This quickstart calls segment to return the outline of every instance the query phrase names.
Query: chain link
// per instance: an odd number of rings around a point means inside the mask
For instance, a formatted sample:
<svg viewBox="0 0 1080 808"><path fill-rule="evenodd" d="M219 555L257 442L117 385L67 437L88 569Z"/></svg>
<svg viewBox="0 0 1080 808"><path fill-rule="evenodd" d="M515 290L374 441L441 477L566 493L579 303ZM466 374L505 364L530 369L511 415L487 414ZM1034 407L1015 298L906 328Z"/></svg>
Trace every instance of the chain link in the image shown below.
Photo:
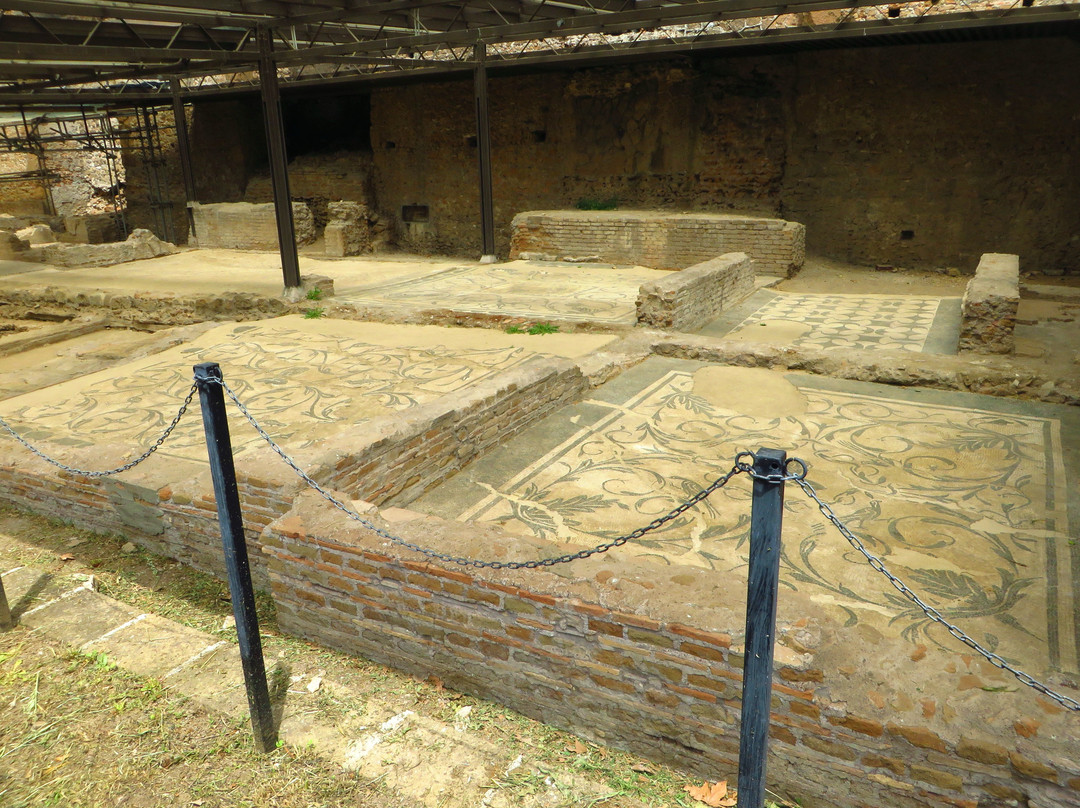
<svg viewBox="0 0 1080 808"><path fill-rule="evenodd" d="M808 464L799 458L793 457L787 458L785 465L785 474L760 474L754 470L754 463L741 460L745 457L749 457L752 461L756 459L755 455L747 450L737 453L735 460L735 466L741 471L754 479L777 484L784 482L805 480L808 473ZM800 470L794 473L788 472L787 467L793 464L798 464Z"/></svg>
<svg viewBox="0 0 1080 808"><path fill-rule="evenodd" d="M306 484L349 518L393 544L412 550L432 559L465 567L504 570L536 569L580 560L603 553L637 539L661 527L696 505L744 470L735 466L708 486L664 515L630 533L590 548L558 556L521 562L487 561L443 554L401 538L365 519L334 496L299 467L262 427L224 380L212 379L219 384L245 418L267 444Z"/></svg>
<svg viewBox="0 0 1080 808"><path fill-rule="evenodd" d="M169 437L181 420L190 404L197 389L197 385L193 382L182 404L171 422L153 445L137 458L121 466L109 470L93 471L80 469L66 465L48 456L30 443L12 428L7 422L0 418L0 427L31 452L48 463L60 469L80 476L94 478L116 475L135 467L150 457Z"/></svg>
<svg viewBox="0 0 1080 808"><path fill-rule="evenodd" d="M1010 673L1023 684L1050 698L1069 710L1080 711L1080 702L1052 690L1046 685L1011 665L999 655L986 649L959 628L951 623L935 608L926 603L901 580L887 569L882 561L868 550L865 546L838 518L829 505L820 498L811 484L804 479L796 477L795 481L808 497L816 503L820 511L848 542L857 551L866 559L870 566L888 579L892 586L922 610L928 618L944 627L953 637L979 654L996 667Z"/></svg>

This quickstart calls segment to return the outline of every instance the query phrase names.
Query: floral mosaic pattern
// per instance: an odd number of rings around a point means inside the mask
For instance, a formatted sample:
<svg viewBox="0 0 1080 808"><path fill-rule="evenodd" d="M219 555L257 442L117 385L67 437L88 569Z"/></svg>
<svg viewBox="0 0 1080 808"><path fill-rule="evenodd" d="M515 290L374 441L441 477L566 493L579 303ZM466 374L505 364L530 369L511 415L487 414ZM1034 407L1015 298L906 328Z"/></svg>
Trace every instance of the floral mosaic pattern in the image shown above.
<svg viewBox="0 0 1080 808"><path fill-rule="evenodd" d="M29 405L17 399L4 403L3 416L29 438L67 446L91 446L110 441L144 447L154 441L171 419L191 384L190 367L211 358L221 362L228 382L266 429L292 449L303 447L340 429L342 424L395 412L463 388L529 360L534 354L518 347L485 349L407 348L372 344L351 338L312 335L274 326L239 325L215 342L174 349L119 376L106 376L89 385L78 384L67 396L63 385L45 403L35 396ZM205 443L196 399L190 411L164 448L163 453L205 460ZM235 452L262 442L250 428L235 427L231 438Z"/></svg>
<svg viewBox="0 0 1080 808"><path fill-rule="evenodd" d="M518 262L508 265L490 265L456 268L426 276L337 296L334 302L358 305L404 305L479 313L497 313L501 315L540 319L545 318L606 323L633 324L636 318L636 300L640 285L664 274L657 271L640 269L606 269L589 272L581 268Z"/></svg>
<svg viewBox="0 0 1080 808"><path fill-rule="evenodd" d="M575 545L590 545L622 535L664 513L728 469L737 450L767 445L790 446L790 454L811 460L813 485L871 550L950 619L961 622L983 642L1011 657L1040 651L1045 662L1077 669L1075 638L1057 633L1057 617L1070 615L1077 581L1069 580L1065 558L1068 530L1060 439L1054 419L800 387L809 405L803 416L766 419L721 410L694 392L694 373L675 370L623 403L589 401L607 412L508 480L479 482L487 493L458 517L496 521L511 529ZM804 593L831 615L850 624L862 622L915 641L942 640L946 636L852 550L794 485L787 495L782 584ZM745 580L750 509L745 479L739 479L659 531L622 549L660 564L690 563Z"/></svg>
<svg viewBox="0 0 1080 808"><path fill-rule="evenodd" d="M738 330L765 321L788 321L811 326L807 333L793 338L791 344L802 347L827 348L843 347L860 349L881 348L922 351L943 299L925 297L778 293L734 327Z"/></svg>

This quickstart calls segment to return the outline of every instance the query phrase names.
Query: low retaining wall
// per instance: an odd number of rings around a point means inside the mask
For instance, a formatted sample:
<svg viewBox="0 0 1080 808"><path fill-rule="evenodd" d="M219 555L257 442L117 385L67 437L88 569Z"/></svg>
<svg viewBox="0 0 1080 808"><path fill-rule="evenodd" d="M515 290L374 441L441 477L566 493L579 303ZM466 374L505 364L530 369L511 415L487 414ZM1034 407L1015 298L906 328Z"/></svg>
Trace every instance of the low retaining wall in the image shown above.
<svg viewBox="0 0 1080 808"><path fill-rule="evenodd" d="M252 320L270 318L303 310L309 303L303 299L292 305L286 299L244 292L225 292L193 295L178 295L167 293L119 293L107 291L46 286L48 287L0 288L0 312L7 316L20 317L28 311L71 317L99 314L123 323L165 325L190 324L221 320ZM325 298L334 295L334 280L322 275L302 275L301 292L317 287Z"/></svg>
<svg viewBox="0 0 1080 808"><path fill-rule="evenodd" d="M239 203L191 204L198 246L202 248L247 249L254 250L277 250L279 246L274 204L270 203L253 204L239 201ZM301 202L292 202L295 235L297 244L313 243L317 236L313 214L308 206Z"/></svg>
<svg viewBox="0 0 1080 808"><path fill-rule="evenodd" d="M805 256L805 226L781 220L720 214L697 213L683 214L642 211L533 211L520 213L512 220L511 259L536 254L551 258L587 258L619 264L632 264L661 269L682 269L726 253L743 252L753 258L758 273L786 277L802 267Z"/></svg>
<svg viewBox="0 0 1080 808"><path fill-rule="evenodd" d="M737 769L742 670L740 587L718 588L714 573L690 567L663 567L663 574L634 559L599 557L550 570L506 572L429 562L342 518L324 502L304 493L294 511L272 525L263 537L280 627L292 634L422 676L437 676L449 686L496 701L587 738L670 762L704 778L733 777ZM918 704L905 691L902 664L937 670L980 670L970 657L878 639L873 657L894 660L896 689L878 675L835 664L838 648L846 649L848 663L868 641L855 630L804 619L778 624L777 663L773 688L769 788L806 806L909 806L1068 805L1080 800L1080 764L1068 749L1074 719L1025 691L1004 702L998 694L923 687ZM456 556L520 561L560 554L567 548L507 534L492 525L456 523L421 516L389 527L403 539ZM993 712L996 725L1017 720L1016 741L1006 746L973 723L956 719L956 711ZM787 613L814 614L814 606L785 591L782 597Z"/></svg>
<svg viewBox="0 0 1080 808"><path fill-rule="evenodd" d="M238 479L255 580L272 588L280 626L291 633L424 676L435 675L454 688L486 697L589 738L667 761L709 779L734 776L737 761L742 669L742 605L745 590L699 568L654 565L615 553L549 569L513 572L430 563L347 519L261 447L237 457ZM798 593L783 592L773 696L769 788L809 808L1062 806L1080 803L1080 763L1074 754L1075 718L969 654L911 645L805 617L818 610ZM586 383L576 365L553 359L516 368L463 396L455 393L392 418L369 420L296 454L299 464L345 499L364 497L386 505L407 499L466 464L508 435L581 395ZM116 532L192 566L221 576L220 538L208 473L200 463L155 457L118 480L86 480L53 470L10 441L0 445L0 497L20 507L104 532ZM566 547L506 533L494 525L452 522L420 515L389 525L362 503L367 516L410 542L453 555L521 562L566 552ZM123 461L128 446L67 450L67 462L100 467ZM964 677L979 677L989 690L964 685ZM919 666L920 692L913 693L913 666ZM874 665L852 665L862 655Z"/></svg>
<svg viewBox="0 0 1080 808"><path fill-rule="evenodd" d="M755 290L755 271L753 263L745 253L731 253L693 266L660 280L642 285L636 303L638 323L646 326L684 331L694 330L715 319L721 312L745 299Z"/></svg>
<svg viewBox="0 0 1080 808"><path fill-rule="evenodd" d="M962 301L962 315L959 347L961 351L969 351L979 353L1013 353L1015 324L1020 299L1019 282L1019 257L1015 255L990 253L982 256L974 276L968 283Z"/></svg>
<svg viewBox="0 0 1080 808"><path fill-rule="evenodd" d="M588 380L571 360L540 359L478 384L393 416L386 416L365 421L360 428L334 437L332 444L349 448L329 450L320 443L295 457L319 483L348 493L351 498L379 503L410 501L534 422L581 398L589 386Z"/></svg>
<svg viewBox="0 0 1080 808"><path fill-rule="evenodd" d="M26 459L27 452L4 446L0 459L0 498L11 506L103 533L118 533L149 550L220 578L226 577L215 501L208 472L197 474L194 479L156 487L143 475L127 474L135 479L86 478L54 469L35 459ZM299 485L287 487L239 472L237 478L253 576L257 585L264 589L268 584L259 537L266 526L291 508ZM162 462L153 477L163 480L168 476ZM102 464L89 460L95 468Z"/></svg>
<svg viewBox="0 0 1080 808"><path fill-rule="evenodd" d="M589 382L569 360L538 360L499 375L462 393L452 393L398 415L367 420L292 456L315 479L352 497L382 504L399 495L415 497L520 430L582 396ZM120 533L150 550L222 578L224 571L215 500L207 466L202 462L168 460L155 456L134 470L112 478L86 478L53 468L11 441L0 442L0 499L20 508L105 533ZM267 586L259 536L265 527L292 507L295 496L307 486L284 464L261 448L236 457L237 481L254 576L261 586ZM129 447L70 448L34 440L42 451L75 467L94 469L118 466L130 458L122 453ZM196 404L186 417L198 419Z"/></svg>

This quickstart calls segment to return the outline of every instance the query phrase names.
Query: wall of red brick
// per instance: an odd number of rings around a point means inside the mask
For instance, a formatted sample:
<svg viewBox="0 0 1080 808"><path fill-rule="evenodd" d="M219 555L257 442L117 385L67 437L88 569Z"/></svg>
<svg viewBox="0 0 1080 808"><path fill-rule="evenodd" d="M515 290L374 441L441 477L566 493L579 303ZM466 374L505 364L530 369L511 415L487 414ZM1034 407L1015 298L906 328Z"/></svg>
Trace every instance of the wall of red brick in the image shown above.
<svg viewBox="0 0 1080 808"><path fill-rule="evenodd" d="M293 454L294 461L322 485L343 493L347 499L367 499L379 505L396 497L415 497L546 415L581 398L589 383L570 360L540 360L508 370L465 391L449 394L398 415L376 418ZM14 506L101 532L122 534L153 551L215 575L223 575L216 505L208 470L199 465L200 471L192 476L185 461L182 479L170 477L170 462L156 457L122 477L87 478L54 468L11 441L0 446L0 498ZM263 584L259 536L266 526L289 510L306 484L272 454L252 459L236 457L237 482L254 571ZM35 440L41 451L74 467L95 469L110 466L109 458L95 449L69 450L60 445Z"/></svg>
<svg viewBox="0 0 1080 808"><path fill-rule="evenodd" d="M493 74L490 80L495 221L498 251L507 254L510 220L524 210L573 208L579 200L616 198L622 208L716 211L780 217L805 224L810 251L860 263L973 271L980 254L989 251L1019 254L1027 270L1080 273L1079 215L1071 201L1080 195L1080 119L1063 113L1080 91L1080 45L1070 39L1046 39L819 51L764 57L703 56L690 60L508 77ZM480 254L478 187L471 82L458 81L375 90L371 98L376 197L383 214L397 222L403 244L415 249ZM403 205L428 205L431 219L422 226L401 224Z"/></svg>
<svg viewBox="0 0 1080 808"><path fill-rule="evenodd" d="M436 676L450 687L491 699L585 737L673 763L702 778L732 777L737 770L742 672L741 617L717 604L737 602L744 594L711 587L710 596L653 589L645 599L593 581L616 583L597 561L576 562L560 571L491 571L428 561L336 516L324 503L304 495L295 510L269 528L262 538L280 624L288 632L422 676ZM1031 703L1025 706L1038 714L1039 739L1029 743L1018 729L1013 743L974 721L928 714L925 701L918 719L881 699L880 709L847 683L853 672L833 668L822 648L802 646L798 625L779 625L789 645L779 647L773 688L769 788L810 808L1014 805L1080 805L1080 763L1066 751L1071 716L1049 715ZM559 547L524 542L489 525L455 525L430 517L392 527L404 539L457 555L519 560L559 553ZM833 626L829 642L865 645L867 639ZM650 577L619 561L618 577L649 585ZM907 657L912 651L879 644L875 653ZM658 583L690 570L666 567ZM967 709L981 711L973 702L995 696L968 694ZM1060 743L1045 743L1052 730L1062 732ZM954 667L964 657L950 654Z"/></svg>

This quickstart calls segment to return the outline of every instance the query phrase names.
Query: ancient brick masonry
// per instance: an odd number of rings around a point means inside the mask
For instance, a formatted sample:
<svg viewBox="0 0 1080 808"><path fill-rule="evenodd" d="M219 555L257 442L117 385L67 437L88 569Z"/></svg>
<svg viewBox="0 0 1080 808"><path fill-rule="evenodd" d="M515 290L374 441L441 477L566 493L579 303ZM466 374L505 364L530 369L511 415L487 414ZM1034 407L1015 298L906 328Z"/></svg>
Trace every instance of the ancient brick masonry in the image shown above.
<svg viewBox="0 0 1080 808"><path fill-rule="evenodd" d="M0 498L14 506L103 533L121 533L147 549L218 577L224 577L225 572L215 503L208 478L204 474L192 481L155 488L138 483L107 478L90 479L65 472L53 472L38 461L21 462L3 455L0 459ZM238 485L254 579L257 585L265 587L268 583L258 537L266 526L291 508L298 485L284 486L239 473Z"/></svg>
<svg viewBox="0 0 1080 808"><path fill-rule="evenodd" d="M198 246L202 248L250 249L257 250L278 250L278 238L273 203L256 204L238 203L195 204L191 206L194 218ZM292 202L296 241L299 245L313 242L316 237L314 218L309 207L301 202Z"/></svg>
<svg viewBox="0 0 1080 808"><path fill-rule="evenodd" d="M734 634L719 627L712 607L695 606L695 619L687 620L686 607L655 595L632 609L628 598L615 588L585 584L590 580L609 580L594 561L580 562L558 574L545 570L506 573L428 562L355 525L342 524L324 503L305 493L294 511L271 526L262 539L280 626L291 633L422 676L437 676L451 687L490 698L584 736L671 762L703 777L730 776L737 769L742 653ZM843 789L842 805L973 808L1004 799L1042 805L1080 805L1080 770L1077 763L1022 742L1013 750L968 734L952 740L928 720L925 704L922 723L884 710L862 697L863 712L844 688L844 674L821 667L814 654L792 641L793 648L778 646L772 705L770 788L810 806L836 805L836 789ZM430 517L393 526L406 541L436 545L453 554L481 553L504 561L543 557L559 548L510 536L489 525L450 523ZM858 642L856 635L839 633L838 642ZM620 577L634 576L620 561ZM1070 716L1056 716L1063 732Z"/></svg>
<svg viewBox="0 0 1080 808"><path fill-rule="evenodd" d="M752 258L759 273L786 277L801 267L805 258L805 228L799 224L781 220L717 214L683 214L637 211L532 211L519 214L513 218L510 257L514 258L536 254L557 258L582 257L619 264L633 264L662 269L682 269L726 253L745 252Z"/></svg>
<svg viewBox="0 0 1080 808"><path fill-rule="evenodd" d="M1012 353L1014 346L1014 332L1020 297L1019 286L1019 257L1015 255L987 253L982 256L974 277L967 285L962 301L962 314L959 350L981 353Z"/></svg>
<svg viewBox="0 0 1080 808"><path fill-rule="evenodd" d="M354 433L334 438L334 447L349 446L348 450L317 445L294 456L317 481L336 490L348 492L349 497L381 504L394 500L408 501L461 469L514 434L560 408L580 398L589 384L576 365L568 360L538 359L507 371L471 387L410 408L401 414L369 419Z"/></svg>
<svg viewBox="0 0 1080 808"><path fill-rule="evenodd" d="M732 253L693 266L660 280L642 285L636 302L638 324L659 328L692 331L715 319L721 312L739 303L755 290L755 265L745 253Z"/></svg>

